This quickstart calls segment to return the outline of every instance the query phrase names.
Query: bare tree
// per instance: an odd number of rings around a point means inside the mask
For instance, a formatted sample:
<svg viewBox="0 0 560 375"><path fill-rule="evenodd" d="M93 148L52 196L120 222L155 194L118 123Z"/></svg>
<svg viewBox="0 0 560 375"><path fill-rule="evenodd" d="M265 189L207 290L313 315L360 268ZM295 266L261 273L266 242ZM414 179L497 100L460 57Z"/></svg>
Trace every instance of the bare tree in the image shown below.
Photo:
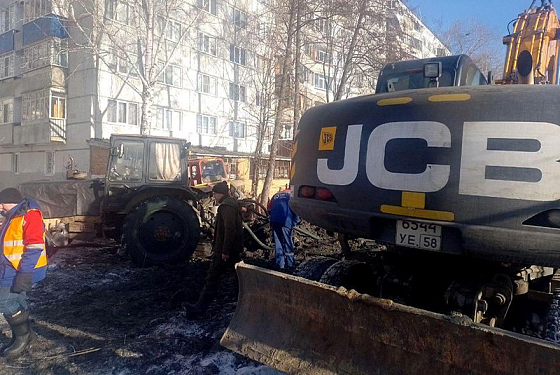
<svg viewBox="0 0 560 375"><path fill-rule="evenodd" d="M447 46L453 54L468 54L483 72L492 71L501 75L503 68L503 53L495 42L501 40L498 33L475 19L471 19L467 21L457 21L450 26L442 35L442 40Z"/></svg>
<svg viewBox="0 0 560 375"><path fill-rule="evenodd" d="M101 63L141 97L140 134L146 134L150 131L152 118L152 106L157 85L159 82L177 79L169 66L184 39L189 36L189 30L200 14L200 10L186 4L181 0L54 0L58 7L67 16L71 31L70 36L75 50L84 50L96 57L96 65Z"/></svg>
<svg viewBox="0 0 560 375"><path fill-rule="evenodd" d="M286 38L285 44L280 51L279 68L279 73L276 78L276 94L277 100L274 124L266 175L261 194L261 204L266 204L272 182L274 175L278 143L283 126L283 111L285 108L286 102L290 95L287 89L290 82L288 75L290 71L293 71L292 66L293 62L292 57L293 40L295 35L297 8L298 0L290 0L284 6L285 12L282 13L288 17L284 26Z"/></svg>

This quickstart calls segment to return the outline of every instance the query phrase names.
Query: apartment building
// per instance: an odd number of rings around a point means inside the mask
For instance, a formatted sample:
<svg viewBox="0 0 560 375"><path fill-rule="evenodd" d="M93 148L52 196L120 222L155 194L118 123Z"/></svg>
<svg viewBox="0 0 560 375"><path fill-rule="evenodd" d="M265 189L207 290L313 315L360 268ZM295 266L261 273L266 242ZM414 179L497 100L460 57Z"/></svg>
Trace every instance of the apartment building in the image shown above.
<svg viewBox="0 0 560 375"><path fill-rule="evenodd" d="M0 0L0 188L12 186L28 181L66 179L68 167L94 174L91 166L103 164L93 160L92 148L114 133L140 134L145 82L139 76L139 69L148 67L139 65L137 45L147 34L137 24L135 0L91 0L91 9L68 9L57 0ZM273 119L266 110L274 108L274 75L279 74L275 60L277 48L269 43L274 32L275 16L268 1L246 0L228 2L221 0L178 1L182 9L159 15L153 35L163 52L155 67L157 79L150 92L150 117L146 133L184 138L197 147L216 147L236 155L254 153L258 137L264 137L263 152L267 153ZM321 34L328 28L318 20L303 32L314 36L310 43L302 43L299 76L299 100L290 100L290 106L300 105L300 113L312 106L332 100L339 70L333 69L331 77L324 73L338 61L336 53L321 48ZM399 1L393 1L396 11L392 17L401 29L399 43L409 47L410 58L449 53L432 33ZM372 92L371 83L363 76L349 82L344 98ZM294 110L286 110L285 127L281 138L289 141L293 136ZM134 36L128 43L122 45L123 35Z"/></svg>

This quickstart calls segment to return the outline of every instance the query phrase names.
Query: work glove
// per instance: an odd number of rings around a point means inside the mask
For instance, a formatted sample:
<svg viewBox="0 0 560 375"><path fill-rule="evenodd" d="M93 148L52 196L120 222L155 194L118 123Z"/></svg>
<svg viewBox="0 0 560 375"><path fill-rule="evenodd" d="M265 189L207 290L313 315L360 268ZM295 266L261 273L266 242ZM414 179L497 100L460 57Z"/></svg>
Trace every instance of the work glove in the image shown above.
<svg viewBox="0 0 560 375"><path fill-rule="evenodd" d="M27 272L26 273L18 272L15 277L12 286L10 290L11 293L18 293L30 291L32 287L33 281L33 273Z"/></svg>

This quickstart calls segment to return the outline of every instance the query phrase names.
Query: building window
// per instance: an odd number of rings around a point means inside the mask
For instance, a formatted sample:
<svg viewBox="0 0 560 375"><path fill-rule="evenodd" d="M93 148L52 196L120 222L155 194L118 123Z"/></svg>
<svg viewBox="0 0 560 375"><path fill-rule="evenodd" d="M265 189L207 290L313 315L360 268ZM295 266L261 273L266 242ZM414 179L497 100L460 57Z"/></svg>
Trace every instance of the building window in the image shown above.
<svg viewBox="0 0 560 375"><path fill-rule="evenodd" d="M217 121L216 117L210 116L202 115L198 114L200 115L197 115L197 133L204 134L216 134L216 125Z"/></svg>
<svg viewBox="0 0 560 375"><path fill-rule="evenodd" d="M22 121L30 121L45 118L56 118L61 119L65 118L66 112L66 99L64 93L54 90L46 89L33 92L22 94Z"/></svg>
<svg viewBox="0 0 560 375"><path fill-rule="evenodd" d="M245 102L246 96L246 91L245 86L233 83L229 83L229 97L231 100Z"/></svg>
<svg viewBox="0 0 560 375"><path fill-rule="evenodd" d="M182 68L176 65L168 64L162 72L158 78L158 82L177 87L181 87Z"/></svg>
<svg viewBox="0 0 560 375"><path fill-rule="evenodd" d="M171 131L174 130L182 130L181 112L169 109L158 107L156 114L156 125L158 129L162 129Z"/></svg>
<svg viewBox="0 0 560 375"><path fill-rule="evenodd" d="M290 170L290 161L284 160L276 160L275 165L274 178L289 178Z"/></svg>
<svg viewBox="0 0 560 375"><path fill-rule="evenodd" d="M246 63L246 50L243 48L238 47L232 44L230 44L230 61L231 61L238 64L245 65Z"/></svg>
<svg viewBox="0 0 560 375"><path fill-rule="evenodd" d="M270 60L265 57L261 55L257 55L256 60L256 66L257 70L259 73L263 73L267 71L270 67Z"/></svg>
<svg viewBox="0 0 560 375"><path fill-rule="evenodd" d="M224 158L224 161L227 167L228 174L228 178L231 179L237 179L237 159L233 158Z"/></svg>
<svg viewBox="0 0 560 375"><path fill-rule="evenodd" d="M138 125L138 104L134 103L127 102L114 100L109 100L107 109L106 113L108 122L118 123L132 125Z"/></svg>
<svg viewBox="0 0 560 375"><path fill-rule="evenodd" d="M52 118L63 119L65 118L66 110L66 100L65 96L58 93L53 93L52 92L50 101L51 103L50 117Z"/></svg>
<svg viewBox="0 0 560 375"><path fill-rule="evenodd" d="M13 153L12 156L12 173L15 174L19 174L20 172L20 153Z"/></svg>
<svg viewBox="0 0 560 375"><path fill-rule="evenodd" d="M128 116L127 123L131 125L138 125L138 120L139 116L138 109L138 104L134 103L128 103Z"/></svg>
<svg viewBox="0 0 560 375"><path fill-rule="evenodd" d="M256 29L257 27L257 33L258 37L262 40L264 40L268 39L271 33L271 23L267 22L259 21L257 23Z"/></svg>
<svg viewBox="0 0 560 375"><path fill-rule="evenodd" d="M125 24L129 24L130 18L129 5L122 1L116 0L105 0L105 18L120 22Z"/></svg>
<svg viewBox="0 0 560 375"><path fill-rule="evenodd" d="M214 15L217 15L217 0L197 0L197 7L205 11Z"/></svg>
<svg viewBox="0 0 560 375"><path fill-rule="evenodd" d="M326 30L327 21L325 19L321 18L315 20L314 25L315 30L319 32L325 32Z"/></svg>
<svg viewBox="0 0 560 375"><path fill-rule="evenodd" d="M179 22L166 18L160 16L158 19L158 31L159 35L164 35L166 39L177 42L181 39L182 33L182 26Z"/></svg>
<svg viewBox="0 0 560 375"><path fill-rule="evenodd" d="M245 138L246 136L246 125L244 122L232 121L230 123L229 135L232 137L237 138Z"/></svg>
<svg viewBox="0 0 560 375"><path fill-rule="evenodd" d="M0 11L0 33L3 33L13 29L14 27L15 22L16 10L15 3L12 3L4 9Z"/></svg>
<svg viewBox="0 0 560 375"><path fill-rule="evenodd" d="M56 39L50 42L51 62L52 64L64 67L68 67L68 39Z"/></svg>
<svg viewBox="0 0 560 375"><path fill-rule="evenodd" d="M416 49L421 50L423 46L423 45L422 41L414 37L405 34L402 38L404 43Z"/></svg>
<svg viewBox="0 0 560 375"><path fill-rule="evenodd" d="M0 99L0 122L3 123L12 123L13 121L13 99L9 98L11 99Z"/></svg>
<svg viewBox="0 0 560 375"><path fill-rule="evenodd" d="M262 93L259 91L257 91L255 97L255 105L258 106L262 106L263 99L262 98Z"/></svg>
<svg viewBox="0 0 560 375"><path fill-rule="evenodd" d="M325 76L321 74L315 73L314 74L314 85L316 88L323 89L327 89L329 85L329 78L325 79Z"/></svg>
<svg viewBox="0 0 560 375"><path fill-rule="evenodd" d="M280 139L291 140L293 139L293 127L290 125L285 124L285 125L282 126L282 130L280 135Z"/></svg>
<svg viewBox="0 0 560 375"><path fill-rule="evenodd" d="M46 175L50 176L55 174L55 152L53 151L46 151L45 154L45 175Z"/></svg>
<svg viewBox="0 0 560 375"><path fill-rule="evenodd" d="M217 52L216 42L216 38L201 32L198 32L198 50L216 56Z"/></svg>
<svg viewBox="0 0 560 375"><path fill-rule="evenodd" d="M6 55L0 56L0 79L4 79L6 78L13 77L14 75L14 55L15 54L11 53Z"/></svg>
<svg viewBox="0 0 560 375"><path fill-rule="evenodd" d="M50 65L55 65L64 67L68 67L68 40L64 39L52 39L54 40L45 41L24 49L23 53L24 63L24 67L26 71L35 69Z"/></svg>
<svg viewBox="0 0 560 375"><path fill-rule="evenodd" d="M316 61L322 62L325 63L329 63L330 61L329 56L327 52L323 50L316 50Z"/></svg>
<svg viewBox="0 0 560 375"><path fill-rule="evenodd" d="M127 123L127 113L128 103L124 102L118 102L117 105L117 110L118 108L117 115L117 122L122 123Z"/></svg>
<svg viewBox="0 0 560 375"><path fill-rule="evenodd" d="M51 6L52 0L25 0L24 5L24 23L30 22L35 19L52 13Z"/></svg>
<svg viewBox="0 0 560 375"><path fill-rule="evenodd" d="M198 79L198 91L204 93L213 95L217 95L217 79L214 77L209 76L205 74L200 74L199 72Z"/></svg>
<svg viewBox="0 0 560 375"><path fill-rule="evenodd" d="M133 53L129 53L127 58L123 51L119 51L115 48L112 48L111 51L110 59L107 63L109 68L113 72L130 76L135 77L137 76L137 70L133 64L137 63L137 55ZM127 60L130 59L131 61Z"/></svg>
<svg viewBox="0 0 560 375"><path fill-rule="evenodd" d="M246 13L236 8L232 7L230 17L231 15L231 21L236 27L245 28L247 23L247 17Z"/></svg>

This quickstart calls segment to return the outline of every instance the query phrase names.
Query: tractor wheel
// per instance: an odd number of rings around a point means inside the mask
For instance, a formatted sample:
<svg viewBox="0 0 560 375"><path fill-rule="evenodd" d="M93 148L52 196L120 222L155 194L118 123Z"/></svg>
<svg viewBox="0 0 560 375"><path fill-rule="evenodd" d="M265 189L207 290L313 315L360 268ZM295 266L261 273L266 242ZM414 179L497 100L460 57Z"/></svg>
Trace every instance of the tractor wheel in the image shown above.
<svg viewBox="0 0 560 375"><path fill-rule="evenodd" d="M342 286L348 289L353 289L361 293L373 294L376 288L376 280L375 275L371 267L365 263L353 260L344 260L335 263L325 271L319 281L326 284L338 287Z"/></svg>
<svg viewBox="0 0 560 375"><path fill-rule="evenodd" d="M164 264L170 264L188 260L194 251L198 243L200 234L200 228L196 213L190 205L178 199L166 196L154 196L140 203L125 217L121 242L125 250L136 265L143 267Z"/></svg>
<svg viewBox="0 0 560 375"><path fill-rule="evenodd" d="M317 256L319 257L314 257L307 260L298 265L294 271L294 275L310 280L315 281L319 281L326 270L330 268L334 264L338 261L337 260L329 257Z"/></svg>

